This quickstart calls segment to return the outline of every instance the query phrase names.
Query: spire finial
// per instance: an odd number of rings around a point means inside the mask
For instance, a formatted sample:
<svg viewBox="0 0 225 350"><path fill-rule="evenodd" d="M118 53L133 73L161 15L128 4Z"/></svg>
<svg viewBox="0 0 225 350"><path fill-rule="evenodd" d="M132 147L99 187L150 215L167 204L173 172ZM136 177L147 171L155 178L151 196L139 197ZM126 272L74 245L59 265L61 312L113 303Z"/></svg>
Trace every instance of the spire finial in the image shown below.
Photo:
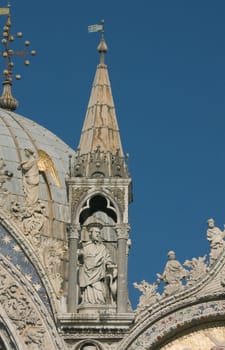
<svg viewBox="0 0 225 350"><path fill-rule="evenodd" d="M99 24L92 25L88 26L88 32L101 32L101 39L99 44L97 48L97 49L100 54L100 64L104 64L104 59L106 52L107 54L108 48L105 41L104 36L104 20L101 20Z"/></svg>
<svg viewBox="0 0 225 350"><path fill-rule="evenodd" d="M2 39L1 41L3 45L3 51L0 51L0 55L5 59L5 68L3 71L4 80L3 83L3 92L0 98L0 107L10 110L15 110L18 106L18 102L12 95L11 88L14 78L17 80L21 79L21 76L19 74L13 75L13 71L14 63L11 58L14 56L24 56L31 55L33 56L37 53L33 50L28 53L27 49L30 45L30 42L26 40L24 43L24 48L20 51L15 51L11 49L11 45L15 38L22 38L23 34L19 31L15 36L11 34L10 29L11 31L11 19L10 8L11 6L9 1L7 8L0 8L0 15L7 15L7 19L6 24L3 28ZM27 67L31 62L25 58L24 63Z"/></svg>

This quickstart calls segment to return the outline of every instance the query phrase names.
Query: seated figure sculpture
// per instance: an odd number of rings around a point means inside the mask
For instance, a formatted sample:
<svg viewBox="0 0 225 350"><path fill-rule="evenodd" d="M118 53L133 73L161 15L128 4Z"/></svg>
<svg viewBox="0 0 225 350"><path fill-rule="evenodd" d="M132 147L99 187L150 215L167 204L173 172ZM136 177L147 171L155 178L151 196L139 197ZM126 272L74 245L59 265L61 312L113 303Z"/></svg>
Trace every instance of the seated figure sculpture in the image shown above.
<svg viewBox="0 0 225 350"><path fill-rule="evenodd" d="M104 304L112 302L115 292L115 290L112 285L108 283L108 279L109 275L111 276L111 280L115 284L116 265L113 262L109 252L101 240L101 228L102 228L100 224L92 224L89 228L89 234L90 240L83 244L82 248L79 252L79 260L81 264L79 271L79 283L81 294L81 304ZM109 294L111 294L111 298L107 298ZM109 273L113 270L112 276Z"/></svg>

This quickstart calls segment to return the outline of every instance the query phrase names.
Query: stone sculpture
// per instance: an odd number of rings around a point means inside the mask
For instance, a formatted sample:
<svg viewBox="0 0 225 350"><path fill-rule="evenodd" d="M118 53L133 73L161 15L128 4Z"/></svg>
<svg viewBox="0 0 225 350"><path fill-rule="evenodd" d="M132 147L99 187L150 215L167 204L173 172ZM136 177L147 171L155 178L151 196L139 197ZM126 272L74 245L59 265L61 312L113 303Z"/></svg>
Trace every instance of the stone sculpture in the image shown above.
<svg viewBox="0 0 225 350"><path fill-rule="evenodd" d="M94 225L90 225L89 231L90 239L88 242L82 244L82 247L79 251L79 259L80 263L79 276L79 285L81 293L81 304L103 304L113 302L108 297L109 293L113 298L115 295L115 291L111 288L108 282L108 277L111 276L111 283L113 280L115 284L116 273L117 267L112 261L111 257L108 250L102 242L101 239L101 226L97 224L92 224ZM109 273L113 270L113 274Z"/></svg>
<svg viewBox="0 0 225 350"><path fill-rule="evenodd" d="M34 157L34 153L31 149L25 148L24 151L25 155L28 159L22 162L21 162L18 168L18 170L22 170L23 180L23 188L26 198L26 203L27 205L31 205L35 204L38 200L39 179L39 175L38 160Z"/></svg>
<svg viewBox="0 0 225 350"><path fill-rule="evenodd" d="M188 272L180 263L180 262L175 259L175 254L173 251L169 251L168 254L169 261L166 264L164 271L162 275L158 274L157 273L158 280L159 278L158 282L161 280L165 282L164 293L165 296L172 294L179 291L183 289L183 286L182 281L187 277L188 273Z"/></svg>
<svg viewBox="0 0 225 350"><path fill-rule="evenodd" d="M144 280L139 284L136 282L133 283L134 287L138 289L138 290L142 292L142 294L140 297L139 303L136 312L138 313L140 312L147 307L152 305L157 302L161 298L160 294L156 292L158 285L154 283L155 284L150 284Z"/></svg>
<svg viewBox="0 0 225 350"><path fill-rule="evenodd" d="M19 164L18 170L22 170L23 180L23 187L26 198L26 205L29 206L35 205L37 203L39 195L38 196L39 188L39 172L46 172L50 174L54 180L55 184L59 187L61 187L60 181L56 170L53 162L50 156L46 152L42 150L38 150L38 158L34 158L34 152L28 148L24 148L24 152L27 159Z"/></svg>
<svg viewBox="0 0 225 350"><path fill-rule="evenodd" d="M189 275L187 281L187 286L192 286L196 284L196 282L206 274L208 270L208 267L206 263L205 262L207 257L205 256L197 258L192 258L192 260L187 260L184 262L184 266L188 266L186 267L190 268Z"/></svg>
<svg viewBox="0 0 225 350"><path fill-rule="evenodd" d="M213 217L207 220L208 225L207 234L207 239L209 240L210 244L210 250L211 248L210 255L210 265L211 265L218 260L217 259L224 249L225 243L224 239L225 235L225 230L223 231L222 231L217 227L215 225Z"/></svg>

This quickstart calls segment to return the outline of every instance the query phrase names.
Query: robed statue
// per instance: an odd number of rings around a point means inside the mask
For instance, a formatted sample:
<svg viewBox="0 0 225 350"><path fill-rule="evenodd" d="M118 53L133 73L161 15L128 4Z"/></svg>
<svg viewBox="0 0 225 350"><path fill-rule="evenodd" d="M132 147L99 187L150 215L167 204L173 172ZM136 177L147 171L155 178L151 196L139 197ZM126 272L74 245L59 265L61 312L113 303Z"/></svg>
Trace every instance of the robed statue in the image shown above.
<svg viewBox="0 0 225 350"><path fill-rule="evenodd" d="M101 236L101 225L97 224L89 226L89 240L81 245L83 246L79 251L79 259L80 263L79 276L79 285L81 293L81 304L101 304L112 303L114 298L115 298L116 292L117 266L113 263L110 253L102 241Z"/></svg>

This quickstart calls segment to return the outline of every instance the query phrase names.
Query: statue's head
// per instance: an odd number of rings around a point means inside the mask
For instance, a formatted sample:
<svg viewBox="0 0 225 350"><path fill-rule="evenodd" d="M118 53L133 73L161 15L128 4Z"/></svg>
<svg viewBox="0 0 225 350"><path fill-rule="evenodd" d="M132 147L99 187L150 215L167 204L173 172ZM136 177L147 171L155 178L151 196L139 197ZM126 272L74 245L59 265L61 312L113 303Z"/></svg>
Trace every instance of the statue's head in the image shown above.
<svg viewBox="0 0 225 350"><path fill-rule="evenodd" d="M99 223L93 223L89 225L88 224L88 228L91 240L94 242L100 242L101 240L101 230L103 226Z"/></svg>
<svg viewBox="0 0 225 350"><path fill-rule="evenodd" d="M169 259L171 260L175 259L175 252L171 250L172 251L167 252L169 253L167 254Z"/></svg>
<svg viewBox="0 0 225 350"><path fill-rule="evenodd" d="M207 220L208 226L209 228L213 228L215 225L214 220L215 219L211 218Z"/></svg>

